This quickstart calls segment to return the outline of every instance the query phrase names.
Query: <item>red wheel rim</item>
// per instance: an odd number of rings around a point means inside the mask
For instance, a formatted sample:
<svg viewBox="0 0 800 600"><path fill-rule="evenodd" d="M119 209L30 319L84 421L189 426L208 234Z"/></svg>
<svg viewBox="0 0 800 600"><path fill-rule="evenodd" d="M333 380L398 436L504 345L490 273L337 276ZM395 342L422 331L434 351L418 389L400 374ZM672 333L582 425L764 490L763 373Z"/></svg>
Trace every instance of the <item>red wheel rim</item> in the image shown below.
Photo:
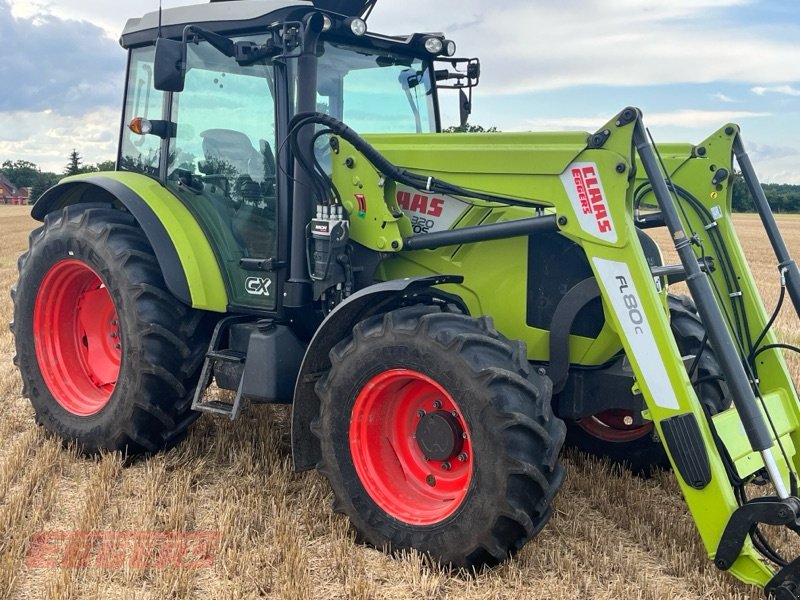
<svg viewBox="0 0 800 600"><path fill-rule="evenodd" d="M635 424L632 411L621 409L611 409L580 420L576 423L589 434L603 441L619 443L635 441L650 434L653 428L653 423Z"/></svg>
<svg viewBox="0 0 800 600"><path fill-rule="evenodd" d="M458 509L467 494L472 476L473 464L471 442L463 415L449 394L431 378L412 370L393 369L374 376L362 389L355 400L349 431L350 449L356 471L365 489L376 504L395 519L414 525L430 525L449 517ZM427 460L417 436L418 432L425 436L423 418L429 424L434 420L440 425L446 423L454 441L448 440L443 445L448 456Z"/></svg>
<svg viewBox="0 0 800 600"><path fill-rule="evenodd" d="M121 356L121 343L117 315L112 298L100 277L93 269L78 260L69 259L60 261L49 270L43 279L35 300L33 323L34 342L38 363L45 383L55 399L64 409L77 416L88 416L98 413L108 402L118 379Z"/></svg>

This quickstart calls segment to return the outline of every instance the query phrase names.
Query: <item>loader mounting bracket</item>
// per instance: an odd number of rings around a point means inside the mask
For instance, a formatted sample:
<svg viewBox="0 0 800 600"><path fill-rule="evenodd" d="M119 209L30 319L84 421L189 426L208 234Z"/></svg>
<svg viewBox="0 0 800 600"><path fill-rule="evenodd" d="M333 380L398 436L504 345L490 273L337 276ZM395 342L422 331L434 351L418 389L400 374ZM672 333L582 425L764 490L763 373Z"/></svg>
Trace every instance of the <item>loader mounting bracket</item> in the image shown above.
<svg viewBox="0 0 800 600"><path fill-rule="evenodd" d="M774 497L761 497L753 499L739 507L732 515L726 526L718 547L714 561L715 565L721 570L729 570L740 554L746 538L756 524L779 525L785 525L796 532L800 532L800 499L796 497L781 499ZM800 587L800 579L796 583Z"/></svg>

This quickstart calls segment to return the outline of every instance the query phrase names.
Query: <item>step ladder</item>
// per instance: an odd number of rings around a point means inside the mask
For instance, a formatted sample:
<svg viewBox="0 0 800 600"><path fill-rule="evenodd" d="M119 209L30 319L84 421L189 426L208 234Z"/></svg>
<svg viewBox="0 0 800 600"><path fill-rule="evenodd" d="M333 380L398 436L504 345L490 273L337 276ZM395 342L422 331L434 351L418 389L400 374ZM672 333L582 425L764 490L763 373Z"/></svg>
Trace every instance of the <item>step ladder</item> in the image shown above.
<svg viewBox="0 0 800 600"><path fill-rule="evenodd" d="M242 369L233 403L217 399L207 399L207 390L214 374L215 366L220 363L231 363L244 365L246 358L246 353L228 349L220 348L221 342L225 339L231 325L250 320L250 317L240 316L231 316L223 319L216 325L209 347L194 396L191 409L196 411L229 416L230 420L235 420L240 414L243 408L242 395L242 388L244 377L244 369Z"/></svg>

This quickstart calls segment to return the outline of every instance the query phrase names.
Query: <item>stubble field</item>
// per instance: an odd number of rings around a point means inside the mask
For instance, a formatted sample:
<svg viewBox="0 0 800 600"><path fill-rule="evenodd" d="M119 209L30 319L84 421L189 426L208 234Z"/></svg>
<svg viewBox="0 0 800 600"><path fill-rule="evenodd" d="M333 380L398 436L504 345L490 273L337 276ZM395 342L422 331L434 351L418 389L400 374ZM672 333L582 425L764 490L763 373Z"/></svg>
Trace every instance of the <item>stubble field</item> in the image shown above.
<svg viewBox="0 0 800 600"><path fill-rule="evenodd" d="M416 554L393 558L355 543L345 518L331 513L328 485L317 473L294 474L291 469L287 408L259 406L235 423L205 415L195 424L187 441L174 450L127 466L114 454L88 460L63 447L34 424L32 409L20 393L20 380L12 364L13 339L4 325L0 334L0 597L23 598L321 598L395 598L661 599L742 600L760 598L761 593L717 572L706 556L671 473L661 473L649 480L636 479L578 455L565 458L568 475L555 503L555 515L542 533L508 564L474 577L453 576L429 565ZM36 567L27 559L32 537L39 532L74 532L92 532L216 532L211 565L198 568L140 568L126 560L119 567L99 568L92 564L68 568ZM27 232L35 226L24 207L0 207L0 289L9 290L16 278L16 258L27 246ZM777 298L778 280L771 252L754 216L740 216L735 219L768 308ZM800 341L796 317L786 308L776 325L779 335L793 344ZM800 254L800 218L778 219L793 253ZM11 302L6 292L0 306L0 323L11 319ZM789 358L795 381L800 381L799 361Z"/></svg>

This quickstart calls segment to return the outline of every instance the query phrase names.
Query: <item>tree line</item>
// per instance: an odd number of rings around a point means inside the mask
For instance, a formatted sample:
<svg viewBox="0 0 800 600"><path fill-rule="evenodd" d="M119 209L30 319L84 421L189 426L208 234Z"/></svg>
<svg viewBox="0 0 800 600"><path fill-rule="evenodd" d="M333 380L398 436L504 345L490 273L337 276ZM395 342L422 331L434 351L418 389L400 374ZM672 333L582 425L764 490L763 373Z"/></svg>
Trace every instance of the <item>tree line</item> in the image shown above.
<svg viewBox="0 0 800 600"><path fill-rule="evenodd" d="M63 177L90 172L105 171L113 171L115 167L115 161L111 160L99 162L95 164L84 164L83 160L78 151L74 149L69 155L67 164L61 173L57 173L49 171L44 171L35 163L25 160L5 160L0 166L0 173L8 179L12 184L18 188L28 187L32 188L31 195L32 202L36 200L48 189L53 186Z"/></svg>
<svg viewBox="0 0 800 600"><path fill-rule="evenodd" d="M774 213L800 213L800 185L784 184L762 184L762 189ZM741 173L735 171L732 196L732 207L735 212L755 212L753 199Z"/></svg>

